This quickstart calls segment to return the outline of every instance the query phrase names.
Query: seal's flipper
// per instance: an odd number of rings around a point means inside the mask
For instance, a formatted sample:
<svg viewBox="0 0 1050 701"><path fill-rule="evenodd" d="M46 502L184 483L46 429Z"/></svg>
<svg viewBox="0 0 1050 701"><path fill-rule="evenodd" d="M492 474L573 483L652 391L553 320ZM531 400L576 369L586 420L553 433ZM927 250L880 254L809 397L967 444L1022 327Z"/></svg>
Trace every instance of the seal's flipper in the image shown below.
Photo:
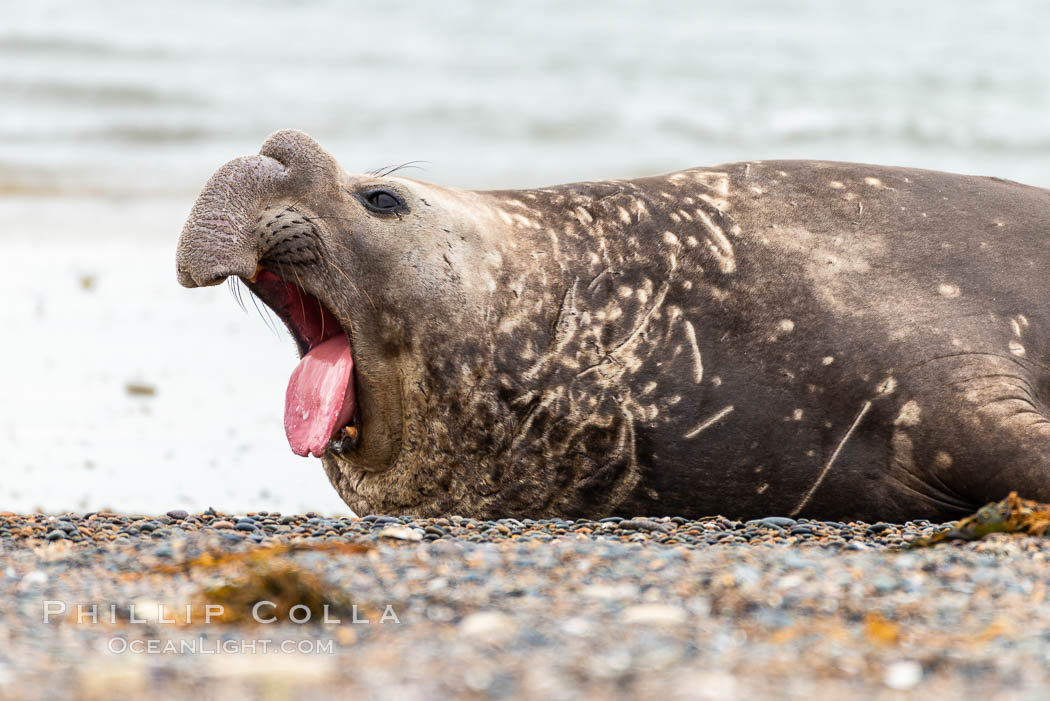
<svg viewBox="0 0 1050 701"><path fill-rule="evenodd" d="M1050 386L1047 370L1029 359L1008 353L969 352L935 360L921 368L923 391L905 404L894 422L893 459L897 465L911 471L952 501L962 499L975 507L1002 499L1014 490L1024 498L1050 502L1050 415L1045 388Z"/></svg>

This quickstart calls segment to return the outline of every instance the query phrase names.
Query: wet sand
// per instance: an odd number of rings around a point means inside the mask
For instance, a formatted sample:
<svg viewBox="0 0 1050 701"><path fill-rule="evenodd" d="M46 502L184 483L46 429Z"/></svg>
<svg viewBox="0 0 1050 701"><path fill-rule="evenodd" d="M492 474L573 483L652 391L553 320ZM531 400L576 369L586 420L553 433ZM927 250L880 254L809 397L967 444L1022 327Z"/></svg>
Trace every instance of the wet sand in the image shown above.
<svg viewBox="0 0 1050 701"><path fill-rule="evenodd" d="M919 521L903 525L796 521L774 518L744 523L719 517L693 521L666 518L593 521L343 518L303 515L170 512L164 516L0 514L0 698L301 698L684 698L898 698L905 696L1040 698L1050 678L1050 606L1045 599L1050 549L1043 538L995 533L979 541L913 549L908 544L951 527ZM258 618L279 617L277 623L251 623L252 601L265 601ZM210 623L203 620L206 605L225 607ZM309 624L287 622L298 602L297 619L314 612ZM339 623L320 621L322 604Z"/></svg>

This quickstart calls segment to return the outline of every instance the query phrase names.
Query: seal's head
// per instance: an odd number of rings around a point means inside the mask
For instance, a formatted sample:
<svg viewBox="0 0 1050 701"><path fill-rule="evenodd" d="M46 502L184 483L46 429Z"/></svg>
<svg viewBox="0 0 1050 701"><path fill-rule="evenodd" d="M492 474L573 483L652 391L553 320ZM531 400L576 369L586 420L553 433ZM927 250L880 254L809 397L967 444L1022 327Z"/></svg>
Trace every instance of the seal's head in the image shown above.
<svg viewBox="0 0 1050 701"><path fill-rule="evenodd" d="M420 499L406 484L434 478L419 474L426 442L413 433L414 418L427 410L414 398L422 386L435 387L421 376L426 373L421 346L469 335L480 314L474 287L486 268L499 263L485 252L499 248L486 241L472 193L453 191L400 177L349 174L315 141L302 132L287 130L272 134L256 156L235 159L216 172L203 189L183 230L177 252L177 279L186 287L214 285L235 276L278 315L291 332L302 358L288 385L284 422L291 447L297 454L321 456L336 487L353 508L360 510L382 505L354 496L374 489L407 505ZM371 484L396 466L400 468L382 479L394 484Z"/></svg>

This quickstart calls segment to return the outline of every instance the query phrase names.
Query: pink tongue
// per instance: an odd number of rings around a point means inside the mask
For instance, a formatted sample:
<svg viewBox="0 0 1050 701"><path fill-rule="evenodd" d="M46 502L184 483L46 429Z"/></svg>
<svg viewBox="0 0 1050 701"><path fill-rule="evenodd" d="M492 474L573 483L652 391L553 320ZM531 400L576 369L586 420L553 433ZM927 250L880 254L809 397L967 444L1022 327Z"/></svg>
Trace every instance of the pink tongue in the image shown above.
<svg viewBox="0 0 1050 701"><path fill-rule="evenodd" d="M353 360L348 339L341 333L315 347L304 356L292 374L287 388L284 424L288 440L293 452L301 456L313 455L321 458L334 432L347 424L354 414L355 396L352 378Z"/></svg>

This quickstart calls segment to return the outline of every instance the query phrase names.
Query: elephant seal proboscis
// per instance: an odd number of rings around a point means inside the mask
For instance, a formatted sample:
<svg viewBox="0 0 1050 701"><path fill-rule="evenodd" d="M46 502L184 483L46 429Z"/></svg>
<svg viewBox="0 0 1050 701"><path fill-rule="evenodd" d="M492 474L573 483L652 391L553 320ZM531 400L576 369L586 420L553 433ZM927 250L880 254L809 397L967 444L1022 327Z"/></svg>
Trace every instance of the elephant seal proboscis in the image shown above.
<svg viewBox="0 0 1050 701"><path fill-rule="evenodd" d="M282 130L266 140L259 154L225 164L206 184L182 232L177 255L178 279L185 287L211 285L236 275L287 324L303 357L287 388L285 424L294 452L319 456L340 495L354 511L421 515L602 517L615 514L766 515L900 520L953 518L1012 491L1050 502L1050 191L1001 180L903 168L828 162L785 161L730 164L632 180L613 180L516 191L461 191L392 175L349 174L308 135Z"/></svg>

